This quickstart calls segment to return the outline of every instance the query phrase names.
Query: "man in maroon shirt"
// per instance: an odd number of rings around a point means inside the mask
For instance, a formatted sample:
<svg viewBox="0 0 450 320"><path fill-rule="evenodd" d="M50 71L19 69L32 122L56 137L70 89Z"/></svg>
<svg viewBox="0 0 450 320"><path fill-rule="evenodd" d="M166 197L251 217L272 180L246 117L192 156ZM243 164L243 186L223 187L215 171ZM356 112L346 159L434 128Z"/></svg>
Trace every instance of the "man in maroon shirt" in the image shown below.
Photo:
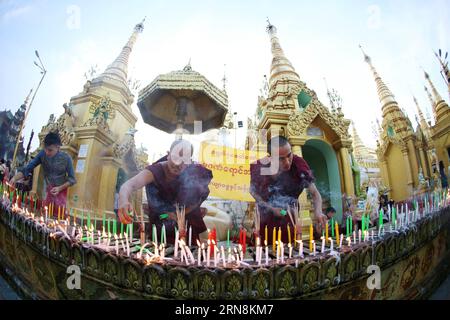
<svg viewBox="0 0 450 320"><path fill-rule="evenodd" d="M326 217L322 213L322 199L314 183L314 177L308 165L304 159L292 153L291 147L287 139L282 136L276 136L269 141L268 146L268 150L269 156L261 159L250 165L251 177L251 181L250 192L255 199L261 216L260 223L260 236L264 237L265 226L267 226L271 235L274 227L278 228L281 227L282 233L282 240L285 244L288 241L287 225L291 223L289 217L286 213L287 208L296 204L300 195L304 189L308 189L312 197L314 205L314 218L319 228L324 226L326 222ZM272 236L269 235L268 243L272 243ZM298 236L302 230L296 230Z"/></svg>
<svg viewBox="0 0 450 320"><path fill-rule="evenodd" d="M122 185L119 194L118 205L119 209L118 214L120 221L127 224L132 222L132 218L127 213L133 210L129 201L131 193L145 186L148 203L150 225L156 225L160 236L162 226L165 226L167 242L174 243L177 220L175 206L177 204L186 206L185 218L188 223L188 228L192 226L192 238L193 244L200 234L207 230L206 226L203 220L204 213L199 206L208 196L210 191L208 185L212 178L212 172L199 164L191 162L193 147L187 140L177 140L171 146L168 156L147 167L142 171ZM180 237L186 236L180 234Z"/></svg>

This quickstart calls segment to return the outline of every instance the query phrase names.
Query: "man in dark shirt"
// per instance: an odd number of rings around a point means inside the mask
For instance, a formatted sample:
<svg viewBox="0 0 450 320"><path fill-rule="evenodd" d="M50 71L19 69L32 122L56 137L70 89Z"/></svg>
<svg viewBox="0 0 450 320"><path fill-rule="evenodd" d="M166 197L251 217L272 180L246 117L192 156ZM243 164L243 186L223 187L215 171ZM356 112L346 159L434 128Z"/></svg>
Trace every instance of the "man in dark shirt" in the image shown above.
<svg viewBox="0 0 450 320"><path fill-rule="evenodd" d="M203 218L205 214L200 206L208 196L210 191L208 185L212 178L212 172L201 165L192 161L193 146L187 140L177 140L171 146L168 156L151 165L123 184L120 190L118 202L118 216L121 222L127 224L133 221L127 213L133 210L129 200L133 192L145 186L146 190L149 220L151 225L155 225L160 235L163 224L165 226L167 241L173 244L175 239L175 227L177 227L177 219L175 205L178 204L186 206L185 218L192 230L192 241L198 240L200 234L207 230ZM180 229L180 238L184 238L187 234L182 234Z"/></svg>
<svg viewBox="0 0 450 320"><path fill-rule="evenodd" d="M75 184L76 181L71 157L64 152L60 151L61 143L60 137L57 133L51 132L44 137L44 149L40 151L36 157L25 167L18 172L9 182L11 185L15 185L16 182L31 174L35 167L42 165L44 177L46 184L46 194L45 205L52 203L56 206L65 207L67 199L67 188Z"/></svg>
<svg viewBox="0 0 450 320"><path fill-rule="evenodd" d="M286 228L290 221L289 217L286 213L287 207L291 207L296 204L300 195L304 189L308 189L312 197L314 205L314 219L319 226L324 227L326 222L326 218L322 211L322 199L314 183L314 177L308 165L304 159L292 153L291 147L287 139L281 136L278 136L271 139L268 144L268 150L269 156L259 160L250 165L251 181L250 192L255 199L261 216L260 223L260 227L261 237L263 237L266 225L271 233L274 227L282 229L282 240L285 244L288 240ZM268 243L272 243L272 237L269 235ZM299 236L302 230L296 230Z"/></svg>

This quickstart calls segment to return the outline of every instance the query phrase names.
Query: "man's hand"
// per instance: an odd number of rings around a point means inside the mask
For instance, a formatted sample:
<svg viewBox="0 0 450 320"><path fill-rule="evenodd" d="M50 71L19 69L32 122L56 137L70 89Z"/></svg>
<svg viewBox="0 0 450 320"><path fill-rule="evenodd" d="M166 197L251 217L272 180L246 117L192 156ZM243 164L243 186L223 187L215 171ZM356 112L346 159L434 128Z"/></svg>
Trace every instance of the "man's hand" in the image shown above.
<svg viewBox="0 0 450 320"><path fill-rule="evenodd" d="M317 212L315 215L315 218L317 222L317 227L319 227L322 229L320 230L324 230L327 222L327 219L325 215Z"/></svg>
<svg viewBox="0 0 450 320"><path fill-rule="evenodd" d="M61 187L53 187L50 191L51 194L55 196L59 194L61 191Z"/></svg>
<svg viewBox="0 0 450 320"><path fill-rule="evenodd" d="M271 210L274 216L277 217L285 217L281 214L281 210L283 210L282 208L278 208L272 207Z"/></svg>
<svg viewBox="0 0 450 320"><path fill-rule="evenodd" d="M121 205L119 203L118 215L120 222L124 224L129 224L133 222L133 220L131 216L128 213L133 211L131 204L128 202Z"/></svg>
<svg viewBox="0 0 450 320"><path fill-rule="evenodd" d="M169 215L169 220L172 220L176 222L178 221L176 213L172 212L168 212L167 214Z"/></svg>

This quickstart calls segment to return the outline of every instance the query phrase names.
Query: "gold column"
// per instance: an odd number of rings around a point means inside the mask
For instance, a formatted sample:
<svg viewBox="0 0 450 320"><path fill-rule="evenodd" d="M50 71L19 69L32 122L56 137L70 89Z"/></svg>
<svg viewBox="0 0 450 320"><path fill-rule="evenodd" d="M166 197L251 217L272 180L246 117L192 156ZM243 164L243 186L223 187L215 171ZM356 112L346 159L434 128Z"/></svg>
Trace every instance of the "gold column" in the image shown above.
<svg viewBox="0 0 450 320"><path fill-rule="evenodd" d="M417 187L419 185L418 180L418 175L419 169L417 155L416 153L414 144L412 140L408 140L407 144L408 146L408 152L410 156L409 159L410 159L411 175L412 175L413 187Z"/></svg>
<svg viewBox="0 0 450 320"><path fill-rule="evenodd" d="M429 169L427 165L426 157L425 152L422 145L419 150L419 154L421 163L421 167L423 172L424 178L429 179L430 175L429 173Z"/></svg>
<svg viewBox="0 0 450 320"><path fill-rule="evenodd" d="M117 181L117 174L121 164L118 160L112 157L105 157L101 159L102 164L100 180L98 198L98 209L102 212L106 211L110 214L112 214L114 209L114 202L115 188Z"/></svg>
<svg viewBox="0 0 450 320"><path fill-rule="evenodd" d="M345 147L341 147L339 150L340 155L341 159L343 172L344 176L344 184L345 192L347 196L353 196L354 194L354 187L353 180L351 172L351 165L350 165L348 149Z"/></svg>
<svg viewBox="0 0 450 320"><path fill-rule="evenodd" d="M413 189L413 181L410 163L409 160L408 150L406 149L402 149L402 153L404 160L407 177L407 187L406 194L407 196L411 194ZM401 200L405 200L403 199L398 199Z"/></svg>

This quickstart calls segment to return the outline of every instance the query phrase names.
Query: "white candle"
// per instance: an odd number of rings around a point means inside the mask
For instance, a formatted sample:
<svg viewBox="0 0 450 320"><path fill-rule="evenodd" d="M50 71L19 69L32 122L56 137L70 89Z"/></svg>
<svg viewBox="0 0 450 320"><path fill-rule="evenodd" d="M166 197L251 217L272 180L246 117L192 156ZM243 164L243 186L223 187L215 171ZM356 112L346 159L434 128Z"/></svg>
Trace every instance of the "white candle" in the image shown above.
<svg viewBox="0 0 450 320"><path fill-rule="evenodd" d="M361 229L359 229L358 232L359 243L361 243L361 238L362 234L361 233Z"/></svg>
<svg viewBox="0 0 450 320"><path fill-rule="evenodd" d="M115 239L115 245L116 255L118 255L118 249L119 251L118 244L118 239L116 234L114 235Z"/></svg>
<svg viewBox="0 0 450 320"><path fill-rule="evenodd" d="M216 245L214 240L212 240L214 255L214 267L217 267L217 256Z"/></svg>
<svg viewBox="0 0 450 320"><path fill-rule="evenodd" d="M317 255L316 254L316 245L314 240L312 240L313 248L313 256Z"/></svg>
<svg viewBox="0 0 450 320"><path fill-rule="evenodd" d="M261 238L257 237L256 242L256 257L255 259L258 264L260 260L259 257L259 253L260 239Z"/></svg>
<svg viewBox="0 0 450 320"><path fill-rule="evenodd" d="M279 248L279 244L277 240L276 242L276 263L278 264L280 262L279 255L279 250L280 252Z"/></svg>
<svg viewBox="0 0 450 320"><path fill-rule="evenodd" d="M208 238L207 245L207 267L211 266L210 265L210 246L211 242Z"/></svg>
<svg viewBox="0 0 450 320"><path fill-rule="evenodd" d="M232 261L232 256L231 249L229 246L228 251L228 263L231 263Z"/></svg>
<svg viewBox="0 0 450 320"><path fill-rule="evenodd" d="M372 228L371 233L371 238L373 242L374 240L374 231Z"/></svg>
<svg viewBox="0 0 450 320"><path fill-rule="evenodd" d="M356 244L356 232L357 231L353 230L353 243Z"/></svg>
<svg viewBox="0 0 450 320"><path fill-rule="evenodd" d="M159 255L158 244L157 242L154 242L155 250L155 255L159 256L157 255Z"/></svg>
<svg viewBox="0 0 450 320"><path fill-rule="evenodd" d="M292 247L290 243L288 244L289 252L289 259L292 258Z"/></svg>
<svg viewBox="0 0 450 320"><path fill-rule="evenodd" d="M265 251L266 265L268 265L269 261L268 249L267 240L265 240Z"/></svg>
<svg viewBox="0 0 450 320"><path fill-rule="evenodd" d="M161 258L164 259L165 257L165 245L163 244L161 244L161 253L162 251ZM129 256L129 253L128 254Z"/></svg>
<svg viewBox="0 0 450 320"><path fill-rule="evenodd" d="M47 225L48 217L48 208L49 207L45 206L45 222Z"/></svg>
<svg viewBox="0 0 450 320"><path fill-rule="evenodd" d="M349 248L351 245L351 238L350 237L346 237L348 238L346 239L348 243Z"/></svg>
<svg viewBox="0 0 450 320"><path fill-rule="evenodd" d="M130 254L130 248L128 238L125 234L126 248L127 255L129 258Z"/></svg>
<svg viewBox="0 0 450 320"><path fill-rule="evenodd" d="M192 264L195 264L195 259L189 247L188 246L184 246L185 251L186 249L187 255L191 260Z"/></svg>
<svg viewBox="0 0 450 320"><path fill-rule="evenodd" d="M321 253L324 253L325 249L325 239L322 235L321 240L322 240Z"/></svg>
<svg viewBox="0 0 450 320"><path fill-rule="evenodd" d="M189 241L188 243L190 247L192 244L192 226L190 226L189 229Z"/></svg>
<svg viewBox="0 0 450 320"><path fill-rule="evenodd" d="M206 262L206 258L205 247L204 243L201 244L202 251L203 261Z"/></svg>
<svg viewBox="0 0 450 320"><path fill-rule="evenodd" d="M122 235L121 233L120 236L121 239L120 239L123 250L126 254L127 250L126 252L126 247L123 241L122 237L126 238L128 237L124 234Z"/></svg>
<svg viewBox="0 0 450 320"><path fill-rule="evenodd" d="M178 254L179 238L179 231L177 230L175 234L175 239L174 254L174 258L177 258Z"/></svg>
<svg viewBox="0 0 450 320"><path fill-rule="evenodd" d="M243 261L244 259L243 248L241 244L239 244L239 246L240 260Z"/></svg>
<svg viewBox="0 0 450 320"><path fill-rule="evenodd" d="M333 249L333 240L330 236L329 240L330 242L330 250L332 253Z"/></svg>
<svg viewBox="0 0 450 320"><path fill-rule="evenodd" d="M280 249L281 263L284 263L284 246L283 242L280 241Z"/></svg>
<svg viewBox="0 0 450 320"><path fill-rule="evenodd" d="M201 264L201 246L199 241L197 239L198 249L198 253L197 251L198 259L198 266L202 265Z"/></svg>
<svg viewBox="0 0 450 320"><path fill-rule="evenodd" d="M226 265L226 258L224 248L225 247L221 246L221 253L223 262L223 266L225 269Z"/></svg>
<svg viewBox="0 0 450 320"><path fill-rule="evenodd" d="M342 246L343 238L343 234L340 235L340 239L339 248L343 247Z"/></svg>

